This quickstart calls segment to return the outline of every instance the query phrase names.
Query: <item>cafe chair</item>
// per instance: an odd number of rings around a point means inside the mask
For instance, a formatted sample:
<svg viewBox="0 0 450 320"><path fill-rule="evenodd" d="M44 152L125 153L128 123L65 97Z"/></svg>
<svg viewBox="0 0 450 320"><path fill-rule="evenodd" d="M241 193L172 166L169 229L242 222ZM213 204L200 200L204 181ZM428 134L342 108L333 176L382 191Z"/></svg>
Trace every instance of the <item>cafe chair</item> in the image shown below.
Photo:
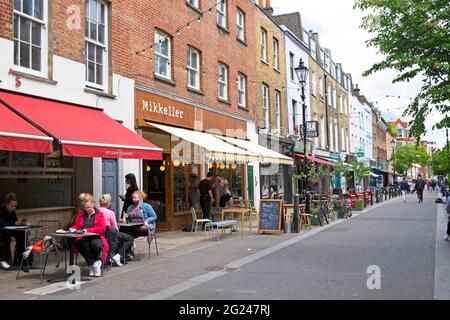
<svg viewBox="0 0 450 320"><path fill-rule="evenodd" d="M209 219L198 219L196 213L196 211L194 207L191 207L192 221L191 233L194 232L194 236L195 238L198 228L198 224L201 223L201 224L205 223L205 224L213 222ZM194 226L195 224L195 228L194 230Z"/></svg>
<svg viewBox="0 0 450 320"><path fill-rule="evenodd" d="M40 282L42 285L43 278L45 271L47 265L48 257L51 253L55 254L56 267L59 268L60 262L58 255L58 251L45 251L41 248L33 247L30 254L34 256L39 256L39 260ZM32 239L33 244L40 240L44 239L46 235L55 231L61 229L61 222L57 220L39 220L36 225L44 227L36 232L33 241ZM16 278L18 280L23 265L25 261L25 258L22 254L20 264ZM66 262L65 255L63 259L63 254L64 248L61 251L61 258ZM62 246L61 242L57 242Z"/></svg>
<svg viewBox="0 0 450 320"><path fill-rule="evenodd" d="M153 235L153 239L152 243L154 240L156 249L157 255L158 257L159 255L159 251L157 241L156 232L155 230L155 234ZM148 244L148 258L150 261L151 249L151 243L148 243L147 239L146 241Z"/></svg>

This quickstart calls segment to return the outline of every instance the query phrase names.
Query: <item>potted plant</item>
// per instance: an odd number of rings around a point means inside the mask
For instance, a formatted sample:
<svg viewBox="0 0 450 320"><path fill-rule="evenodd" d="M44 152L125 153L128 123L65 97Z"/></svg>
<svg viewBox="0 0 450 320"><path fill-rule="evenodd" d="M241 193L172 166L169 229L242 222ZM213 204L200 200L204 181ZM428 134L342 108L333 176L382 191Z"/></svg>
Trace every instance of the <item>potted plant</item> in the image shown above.
<svg viewBox="0 0 450 320"><path fill-rule="evenodd" d="M364 200L360 199L356 199L358 200L355 200L355 210L358 211L362 211L364 208Z"/></svg>
<svg viewBox="0 0 450 320"><path fill-rule="evenodd" d="M317 208L310 208L311 220L311 225L313 226L317 226L319 225L318 210Z"/></svg>

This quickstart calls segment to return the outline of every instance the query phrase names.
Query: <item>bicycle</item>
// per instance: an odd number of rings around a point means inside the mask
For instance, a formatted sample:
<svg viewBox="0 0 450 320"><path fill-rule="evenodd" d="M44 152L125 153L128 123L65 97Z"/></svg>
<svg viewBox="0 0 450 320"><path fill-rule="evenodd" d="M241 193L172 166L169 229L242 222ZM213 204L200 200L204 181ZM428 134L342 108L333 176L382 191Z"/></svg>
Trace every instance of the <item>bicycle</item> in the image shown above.
<svg viewBox="0 0 450 320"><path fill-rule="evenodd" d="M329 210L328 209L328 205L325 200L322 199L318 204L317 208L318 220L318 221L321 227L322 226L324 225L324 222L326 222L326 224L329 224L328 215Z"/></svg>
<svg viewBox="0 0 450 320"><path fill-rule="evenodd" d="M343 204L344 214L344 218L347 219L351 217L353 213L352 207L350 202L349 199L343 199Z"/></svg>

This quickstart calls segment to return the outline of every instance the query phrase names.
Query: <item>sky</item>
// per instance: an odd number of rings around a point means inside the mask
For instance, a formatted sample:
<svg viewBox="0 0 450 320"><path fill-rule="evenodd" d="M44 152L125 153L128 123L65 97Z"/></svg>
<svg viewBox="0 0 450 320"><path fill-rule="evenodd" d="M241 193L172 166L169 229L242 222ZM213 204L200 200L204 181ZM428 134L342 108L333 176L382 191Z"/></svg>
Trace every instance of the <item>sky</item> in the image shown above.
<svg viewBox="0 0 450 320"><path fill-rule="evenodd" d="M352 74L353 83L359 85L361 92L383 112L394 113L400 118L405 108L418 93L421 86L421 78L410 82L391 84L395 76L395 71L387 70L365 77L361 76L363 72L371 67L373 63L381 61L383 56L378 54L376 49L367 47L365 43L372 36L364 30L360 28L363 12L353 9L354 0L271 0L275 15L293 12L300 12L302 19L303 27L307 30L312 30L319 33L319 40L322 47L329 48L334 62L341 63L345 72ZM445 130L432 130L433 124L439 121L440 115L431 115L427 120L427 133L423 139L436 142L438 147L444 147L446 141Z"/></svg>

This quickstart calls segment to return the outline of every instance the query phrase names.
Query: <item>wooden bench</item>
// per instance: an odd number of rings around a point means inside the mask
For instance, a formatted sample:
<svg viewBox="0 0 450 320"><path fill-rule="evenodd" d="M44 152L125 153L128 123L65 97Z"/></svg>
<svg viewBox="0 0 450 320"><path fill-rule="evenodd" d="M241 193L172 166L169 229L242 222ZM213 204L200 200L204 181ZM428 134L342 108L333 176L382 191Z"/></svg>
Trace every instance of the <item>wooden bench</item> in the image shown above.
<svg viewBox="0 0 450 320"><path fill-rule="evenodd" d="M226 228L230 228L232 234L233 227L232 229L232 227L238 224L236 220L225 220L223 221L219 221L206 223L205 226L205 230L210 232L210 234L215 227L217 230L217 240L218 242L220 238L220 234L219 229L221 229L223 233Z"/></svg>

